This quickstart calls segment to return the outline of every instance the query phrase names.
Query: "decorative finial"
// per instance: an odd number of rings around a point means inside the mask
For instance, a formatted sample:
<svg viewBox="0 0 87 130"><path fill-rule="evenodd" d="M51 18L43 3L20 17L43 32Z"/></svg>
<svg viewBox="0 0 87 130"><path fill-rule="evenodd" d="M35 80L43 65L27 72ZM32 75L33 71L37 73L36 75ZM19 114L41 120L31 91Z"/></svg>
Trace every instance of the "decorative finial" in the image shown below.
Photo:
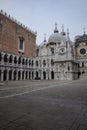
<svg viewBox="0 0 87 130"><path fill-rule="evenodd" d="M86 28L84 26L83 31L84 36L85 34L85 30Z"/></svg>
<svg viewBox="0 0 87 130"><path fill-rule="evenodd" d="M64 31L64 25L62 25L62 32L61 33L64 37L66 34Z"/></svg>
<svg viewBox="0 0 87 130"><path fill-rule="evenodd" d="M44 42L46 42L46 34L44 34Z"/></svg>
<svg viewBox="0 0 87 130"><path fill-rule="evenodd" d="M69 28L67 28L67 34L69 37Z"/></svg>
<svg viewBox="0 0 87 130"><path fill-rule="evenodd" d="M64 32L64 25L62 25L62 32Z"/></svg>
<svg viewBox="0 0 87 130"><path fill-rule="evenodd" d="M57 24L56 22L55 25L54 33L58 33Z"/></svg>
<svg viewBox="0 0 87 130"><path fill-rule="evenodd" d="M67 28L67 38L69 38L69 28Z"/></svg>

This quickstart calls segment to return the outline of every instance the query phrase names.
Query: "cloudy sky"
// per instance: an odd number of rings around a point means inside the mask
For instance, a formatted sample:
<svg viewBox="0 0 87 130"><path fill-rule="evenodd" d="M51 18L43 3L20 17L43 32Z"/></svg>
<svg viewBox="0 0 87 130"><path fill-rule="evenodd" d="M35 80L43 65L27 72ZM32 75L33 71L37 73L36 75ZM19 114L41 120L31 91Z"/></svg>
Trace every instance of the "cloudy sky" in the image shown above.
<svg viewBox="0 0 87 130"><path fill-rule="evenodd" d="M68 27L70 31L70 37L73 42L74 40L74 36L80 34L78 35L82 35L83 33L83 28L85 27L87 33L87 0L0 0L0 9L1 9L5 12L6 12L19 21L30 28L34 31L37 31L37 44L39 44L42 42L43 42L44 37L44 33L46 33L47 40L52 33L53 33L55 21L58 25L58 29L61 33L61 27L63 24L65 28L65 32L66 31Z"/></svg>

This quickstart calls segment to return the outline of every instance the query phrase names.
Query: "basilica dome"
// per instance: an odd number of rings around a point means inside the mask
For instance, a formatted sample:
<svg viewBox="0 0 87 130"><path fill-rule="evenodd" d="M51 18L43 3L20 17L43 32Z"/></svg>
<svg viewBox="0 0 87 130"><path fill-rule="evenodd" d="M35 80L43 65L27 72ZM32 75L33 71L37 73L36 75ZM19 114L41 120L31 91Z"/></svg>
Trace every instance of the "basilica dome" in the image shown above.
<svg viewBox="0 0 87 130"><path fill-rule="evenodd" d="M51 35L50 36L48 40L49 43L56 43L60 42L64 39L66 38L61 34L59 33L55 33Z"/></svg>
<svg viewBox="0 0 87 130"><path fill-rule="evenodd" d="M61 32L60 34L57 28L57 24L55 24L55 26L54 33L50 35L49 40L48 38L48 43L56 43L60 42L65 39L65 34L64 36Z"/></svg>

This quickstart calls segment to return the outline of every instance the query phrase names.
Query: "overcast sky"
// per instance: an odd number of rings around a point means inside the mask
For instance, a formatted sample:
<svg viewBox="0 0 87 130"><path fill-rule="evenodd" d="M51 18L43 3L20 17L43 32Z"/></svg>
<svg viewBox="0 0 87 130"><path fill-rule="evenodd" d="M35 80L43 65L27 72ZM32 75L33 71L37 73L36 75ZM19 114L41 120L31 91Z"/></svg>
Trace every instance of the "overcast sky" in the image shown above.
<svg viewBox="0 0 87 130"><path fill-rule="evenodd" d="M82 35L83 33L83 27L85 27L87 32L87 0L0 0L0 9L1 9L5 12L6 12L19 21L33 30L33 31L37 31L37 44L39 44L42 42L43 42L44 37L44 33L46 33L47 41L49 37L53 32L54 31L54 27L55 21L58 25L58 29L61 33L61 27L63 23L65 27L65 31L66 31L68 27L70 31L70 37L73 42L74 40L75 35Z"/></svg>

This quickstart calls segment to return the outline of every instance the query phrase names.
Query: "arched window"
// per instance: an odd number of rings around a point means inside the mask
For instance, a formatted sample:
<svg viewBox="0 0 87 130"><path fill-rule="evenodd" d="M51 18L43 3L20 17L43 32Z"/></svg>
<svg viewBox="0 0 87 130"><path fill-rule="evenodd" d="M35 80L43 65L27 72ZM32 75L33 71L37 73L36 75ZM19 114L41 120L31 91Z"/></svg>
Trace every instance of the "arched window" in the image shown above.
<svg viewBox="0 0 87 130"><path fill-rule="evenodd" d="M69 64L68 66L68 72L70 69Z"/></svg>
<svg viewBox="0 0 87 130"><path fill-rule="evenodd" d="M29 60L29 67L31 64L31 60Z"/></svg>
<svg viewBox="0 0 87 130"><path fill-rule="evenodd" d="M7 54L5 54L4 57L4 62L7 62L8 61Z"/></svg>
<svg viewBox="0 0 87 130"><path fill-rule="evenodd" d="M26 64L27 65L28 60L26 59L25 65Z"/></svg>
<svg viewBox="0 0 87 130"><path fill-rule="evenodd" d="M21 57L19 57L18 62L19 65L21 62Z"/></svg>
<svg viewBox="0 0 87 130"><path fill-rule="evenodd" d="M51 54L54 54L54 48L51 48Z"/></svg>
<svg viewBox="0 0 87 130"><path fill-rule="evenodd" d="M84 62L82 62L82 67L84 67Z"/></svg>
<svg viewBox="0 0 87 130"><path fill-rule="evenodd" d="M24 58L23 57L22 63L24 66L25 62Z"/></svg>
<svg viewBox="0 0 87 130"><path fill-rule="evenodd" d="M51 59L51 65L55 64L54 63L53 59Z"/></svg>
<svg viewBox="0 0 87 130"><path fill-rule="evenodd" d="M43 66L46 66L46 62L47 61L43 60Z"/></svg>
<svg viewBox="0 0 87 130"><path fill-rule="evenodd" d="M15 65L17 62L17 57L15 55L14 60Z"/></svg>
<svg viewBox="0 0 87 130"><path fill-rule="evenodd" d="M32 61L32 67L34 64L33 59Z"/></svg>
<svg viewBox="0 0 87 130"><path fill-rule="evenodd" d="M36 61L36 66L38 66L38 61Z"/></svg>
<svg viewBox="0 0 87 130"><path fill-rule="evenodd" d="M12 63L12 55L10 55L9 59L9 63Z"/></svg>

